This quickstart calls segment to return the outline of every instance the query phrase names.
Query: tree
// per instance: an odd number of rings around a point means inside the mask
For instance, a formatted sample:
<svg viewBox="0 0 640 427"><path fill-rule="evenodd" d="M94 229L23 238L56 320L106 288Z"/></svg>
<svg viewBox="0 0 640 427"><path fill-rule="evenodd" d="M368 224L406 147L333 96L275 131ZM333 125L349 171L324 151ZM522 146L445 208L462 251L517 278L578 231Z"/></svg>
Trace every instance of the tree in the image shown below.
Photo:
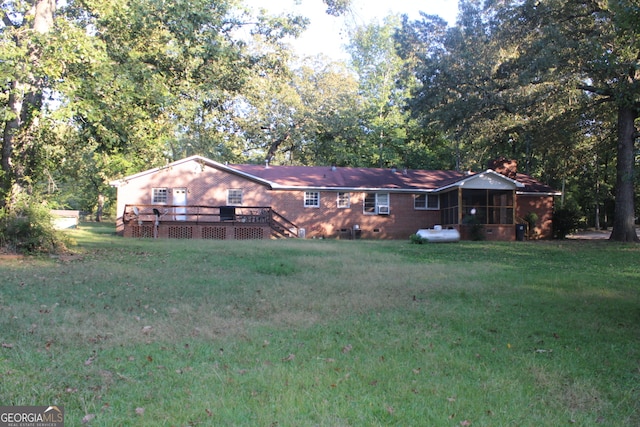
<svg viewBox="0 0 640 427"><path fill-rule="evenodd" d="M237 132L246 142L244 149L249 160L257 162L267 161L285 164L354 164L361 134L357 115L361 109L356 80L342 64L329 62L323 57L302 59L295 67L284 70L272 67L266 63L259 67L249 81L245 92L234 101L235 114L232 119Z"/></svg>
<svg viewBox="0 0 640 427"><path fill-rule="evenodd" d="M422 84L416 91L412 111L428 126L439 126L455 139L466 141L458 145L461 163L465 163L464 155L477 159L498 154L520 157L528 171L543 175L553 166L558 170L563 166L557 159L565 159L564 168L585 140L594 139L588 128L601 132L609 126L592 127L591 123L608 122L612 110L617 117L617 172L613 240L638 241L634 225L634 147L636 136L635 124L640 104L640 73L636 64L640 49L639 6L633 2L621 1L605 3L594 1L547 1L526 0L522 2L503 1L493 2L461 1L457 27L446 29L437 18L425 17L423 21L403 26L403 51L420 56L415 72ZM609 141L607 137L598 137L599 141Z"/></svg>
<svg viewBox="0 0 640 427"><path fill-rule="evenodd" d="M637 64L640 53L640 6L637 2L624 0L605 2L587 0L583 1L555 1L547 2L527 1L507 11L510 20L515 19L520 24L507 27L511 36L520 38L517 56L510 62L523 72L520 79L525 81L529 87L545 85L569 98L573 97L584 110L603 104L610 105L617 116L616 125L617 149L615 211L611 240L640 242L635 230L635 204L634 197L635 175L635 144L637 137L635 122L640 115L640 69Z"/></svg>
<svg viewBox="0 0 640 427"><path fill-rule="evenodd" d="M400 85L399 81L404 64L402 59L396 54L393 34L399 22L399 16L388 16L382 25L373 23L355 28L352 32L348 50L351 55L351 63L358 76L360 93L365 103L363 110L362 125L367 136L368 162L370 166L385 167L396 165L400 162L404 165L402 150L407 138L406 126L405 101L410 89L409 85Z"/></svg>
<svg viewBox="0 0 640 427"><path fill-rule="evenodd" d="M61 162L56 169L66 170L65 162L72 164L81 158L88 162L100 158L94 166L138 164L138 169L164 163L168 148L176 148L175 139L203 141L213 134L212 142L225 146L219 127L206 128L211 116L224 117L224 107L233 96L242 91L250 71L260 59L249 53L245 42L237 37L238 30L245 26L274 40L289 34L297 35L306 22L298 17L271 18L262 15L255 21L240 10L235 0L206 0L165 2L160 0L69 0L58 10L54 0L5 1L0 8L4 22L0 28L0 71L6 83L0 105L4 112L0 195L3 203L10 203L18 192L34 189L33 184L42 179L49 168L47 152L54 151ZM86 181L96 182L95 189L106 188L106 171L118 175L131 171L85 167L72 170L95 174L84 177ZM108 161L105 157L136 159L126 163Z"/></svg>
<svg viewBox="0 0 640 427"><path fill-rule="evenodd" d="M4 112L1 159L2 182L3 196L13 199L27 186L31 167L29 158L37 148L38 116L43 104L43 91L45 87L47 74L45 70L46 62L42 60L48 46L47 34L52 30L56 5L54 0L34 0L29 1L4 2L0 11L2 15L2 24L0 31L2 37L0 49L3 57L2 72L5 82L3 89L3 108ZM5 200L2 196L0 206L4 206Z"/></svg>
<svg viewBox="0 0 640 427"><path fill-rule="evenodd" d="M396 37L399 43L399 54L413 65L410 69L418 84L414 87L408 106L413 115L425 129L443 132L451 142L449 149L455 162L455 168L459 170L478 167L489 141L498 139L489 135L492 131L484 126L489 123L500 121L502 108L488 101L496 94L496 83L487 76L497 60L487 30L486 23L479 9L464 1L461 5L461 19L456 27L449 27L441 17L423 14L421 20L413 22L403 19L402 26ZM480 147L474 152L473 146Z"/></svg>

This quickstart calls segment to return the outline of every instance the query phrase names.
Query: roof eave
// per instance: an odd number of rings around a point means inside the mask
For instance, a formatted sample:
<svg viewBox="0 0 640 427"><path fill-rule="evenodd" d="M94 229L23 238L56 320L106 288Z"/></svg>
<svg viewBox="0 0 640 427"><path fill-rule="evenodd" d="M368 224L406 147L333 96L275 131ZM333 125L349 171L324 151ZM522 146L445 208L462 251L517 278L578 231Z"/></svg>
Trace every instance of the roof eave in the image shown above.
<svg viewBox="0 0 640 427"><path fill-rule="evenodd" d="M527 191L518 191L517 190L516 195L520 195L541 196L562 196L562 192L558 191L543 192Z"/></svg>
<svg viewBox="0 0 640 427"><path fill-rule="evenodd" d="M282 185L272 183L272 189L277 190L282 190L313 191L333 191L356 192L372 192L376 191L378 192L383 191L397 193L409 193L413 194L420 193L432 193L437 191L437 189L398 188L384 187L355 187L321 186L304 186Z"/></svg>

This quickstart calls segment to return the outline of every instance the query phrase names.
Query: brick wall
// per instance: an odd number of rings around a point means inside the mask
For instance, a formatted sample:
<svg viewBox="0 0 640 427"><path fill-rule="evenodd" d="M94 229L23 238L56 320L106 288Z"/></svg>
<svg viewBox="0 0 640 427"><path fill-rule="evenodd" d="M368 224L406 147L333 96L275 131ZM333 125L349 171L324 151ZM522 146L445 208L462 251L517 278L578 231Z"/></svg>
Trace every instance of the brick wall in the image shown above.
<svg viewBox="0 0 640 427"><path fill-rule="evenodd" d="M187 188L187 204L194 205L223 206L227 204L227 190L235 188L243 190L243 206L271 206L271 194L267 191L265 186L242 178L232 174L209 167L202 168L196 161L180 164L151 173L139 176L122 185L118 189L118 198L117 213L120 218L123 214L125 205L146 204L152 204L152 188L169 188L167 204L173 204L172 195L172 190L176 188Z"/></svg>
<svg viewBox="0 0 640 427"><path fill-rule="evenodd" d="M337 191L320 191L320 207L304 207L304 191L273 191L273 208L279 213L300 227L305 229L307 238L346 238L356 225L361 229L361 238L406 239L420 228L430 228L439 223L440 215L439 211L415 210L413 206L413 196L409 194L390 194L390 215L378 215L364 214L363 209L364 193L356 192L350 192L350 208L337 208Z"/></svg>
<svg viewBox="0 0 640 427"><path fill-rule="evenodd" d="M350 208L337 208L337 191L320 191L320 208L304 208L304 191L272 190L261 184L215 168L200 165L196 160L177 164L158 171L140 174L118 187L118 217L122 216L125 205L151 204L152 187L169 187L168 204L173 204L172 193L173 188L185 188L187 192L187 204L192 205L223 206L227 204L227 189L243 189L243 206L263 206L271 208L305 231L308 238L348 238L356 224L361 229L361 238L406 239L419 229L432 227L440 222L440 211L414 210L413 194L389 193L390 215L370 215L363 212L364 192L350 192ZM535 234L540 238L551 238L551 224L553 208L553 197L526 196L518 195L516 217L524 217L528 212L535 211L539 217ZM489 234L492 240L512 240L515 236L515 225L498 227ZM118 219L117 230L122 231L122 218Z"/></svg>
<svg viewBox="0 0 640 427"><path fill-rule="evenodd" d="M535 226L532 238L537 239L549 239L553 237L553 232L552 225L554 205L554 196L540 196L518 195L517 198L517 203L516 218L523 218L530 212L534 212L539 216Z"/></svg>

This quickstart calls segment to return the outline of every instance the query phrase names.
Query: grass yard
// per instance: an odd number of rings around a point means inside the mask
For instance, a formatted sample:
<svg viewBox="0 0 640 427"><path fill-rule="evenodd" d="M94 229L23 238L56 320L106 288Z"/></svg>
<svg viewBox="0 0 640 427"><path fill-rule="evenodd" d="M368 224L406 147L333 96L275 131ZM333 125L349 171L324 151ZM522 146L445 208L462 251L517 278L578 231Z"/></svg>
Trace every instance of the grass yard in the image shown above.
<svg viewBox="0 0 640 427"><path fill-rule="evenodd" d="M557 426L640 426L640 245L575 241L490 243L484 242L414 245L404 241L343 241L321 240L234 241L137 240L114 237L111 225L90 225L69 233L76 241L73 257L0 259L0 405L63 405L66 426Z"/></svg>

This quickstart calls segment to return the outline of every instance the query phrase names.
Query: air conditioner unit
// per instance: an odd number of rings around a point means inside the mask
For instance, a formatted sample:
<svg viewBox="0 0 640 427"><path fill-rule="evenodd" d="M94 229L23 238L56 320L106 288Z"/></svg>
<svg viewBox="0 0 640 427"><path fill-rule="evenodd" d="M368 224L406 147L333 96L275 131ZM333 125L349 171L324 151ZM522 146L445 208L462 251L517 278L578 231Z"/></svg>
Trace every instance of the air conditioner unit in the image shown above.
<svg viewBox="0 0 640 427"><path fill-rule="evenodd" d="M383 215L388 215L389 213L389 206L387 205L379 205L378 208L378 214Z"/></svg>

